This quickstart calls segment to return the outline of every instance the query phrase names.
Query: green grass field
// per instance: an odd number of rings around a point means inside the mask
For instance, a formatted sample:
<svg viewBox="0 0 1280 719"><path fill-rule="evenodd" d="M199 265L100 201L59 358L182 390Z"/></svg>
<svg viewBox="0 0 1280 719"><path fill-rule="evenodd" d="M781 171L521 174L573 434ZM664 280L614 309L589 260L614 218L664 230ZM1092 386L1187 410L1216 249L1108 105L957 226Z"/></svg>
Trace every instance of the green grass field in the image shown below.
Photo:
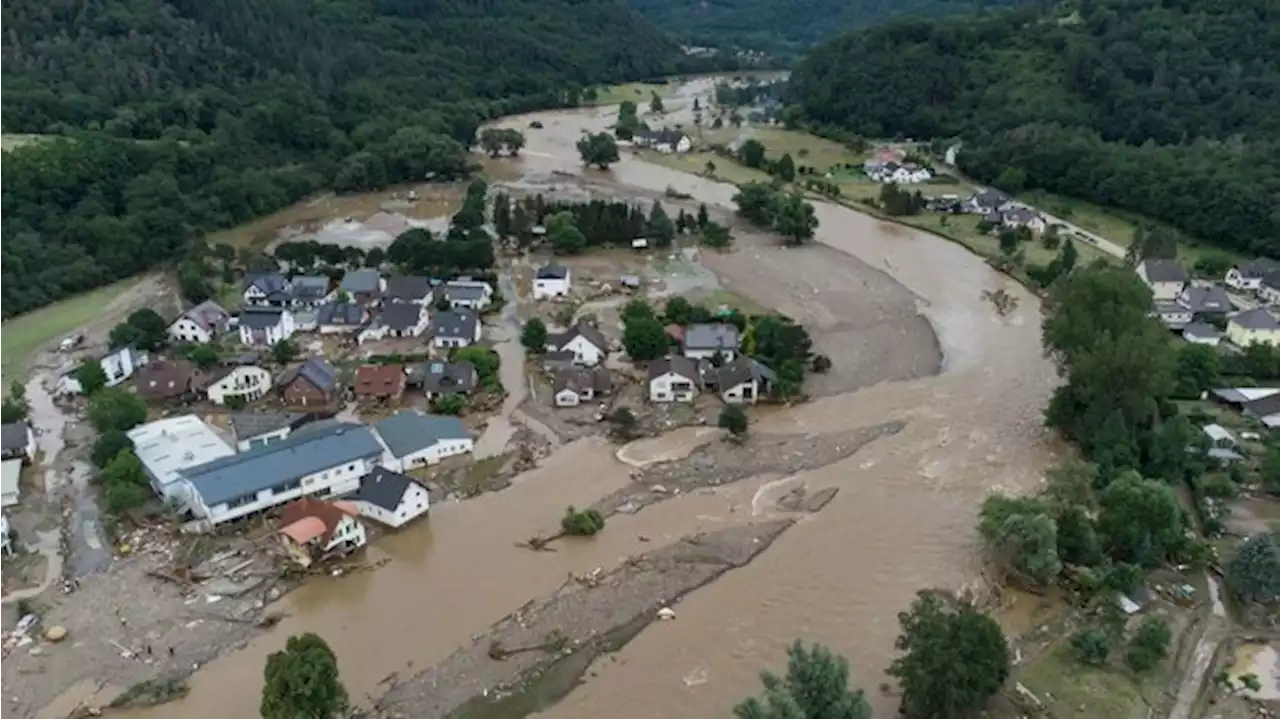
<svg viewBox="0 0 1280 719"><path fill-rule="evenodd" d="M1069 646L1065 642L1052 650L1047 652L1019 672L1018 679L1030 690L1046 702L1046 706L1058 719L1147 719L1149 705L1146 696L1154 697L1160 693L1169 677L1171 660L1167 659L1139 682L1119 667L1120 659L1113 657L1114 668L1095 668L1081 664L1072 657Z"/></svg>
<svg viewBox="0 0 1280 719"><path fill-rule="evenodd" d="M804 132L771 127L756 127L745 129L729 128L702 132L703 145L720 144L727 145L739 137L755 139L765 145L767 158L776 159L785 154L790 154L796 164L812 166L824 173L834 166L849 163L861 164L868 157L868 153L855 153L839 143Z"/></svg>
<svg viewBox="0 0 1280 719"><path fill-rule="evenodd" d="M33 354L42 346L64 335L89 322L99 315L107 305L137 282L137 278L131 278L90 292L75 296L6 321L0 327L3 341L0 345L0 370L5 382L25 377Z"/></svg>
<svg viewBox="0 0 1280 719"><path fill-rule="evenodd" d="M591 106L602 106L615 105L627 100L635 101L642 113L647 112L649 103L654 92L663 98L670 97L677 87L677 83L652 83L636 82L597 88L597 96L594 101L582 103Z"/></svg>

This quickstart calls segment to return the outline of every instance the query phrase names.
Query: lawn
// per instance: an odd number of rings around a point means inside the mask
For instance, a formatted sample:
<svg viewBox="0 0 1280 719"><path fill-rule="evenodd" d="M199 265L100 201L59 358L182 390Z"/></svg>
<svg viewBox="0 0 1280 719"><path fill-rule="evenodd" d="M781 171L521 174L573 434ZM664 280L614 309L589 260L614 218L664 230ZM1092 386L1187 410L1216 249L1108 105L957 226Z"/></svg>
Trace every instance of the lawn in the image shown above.
<svg viewBox="0 0 1280 719"><path fill-rule="evenodd" d="M954 239L982 256L994 259L1001 255L998 238L995 233L983 234L976 229L981 219L973 215L952 215L926 212L919 215L893 218L905 224L932 231ZM1027 264L1044 265L1056 258L1060 250L1048 250L1036 238L1022 245ZM1116 259L1087 243L1076 241L1075 245L1079 255L1077 264L1081 266L1091 263L1096 259L1103 259L1110 262Z"/></svg>
<svg viewBox="0 0 1280 719"><path fill-rule="evenodd" d="M665 154L650 150L644 150L639 154L647 162L683 172L705 176L708 161L714 164L715 170L711 178L721 181L738 184L754 181L767 181L771 179L766 173L746 167L729 158L720 156L710 152L693 152L682 154Z"/></svg>
<svg viewBox="0 0 1280 719"><path fill-rule="evenodd" d="M1146 691L1158 692L1167 676L1169 660L1165 660L1160 668L1145 680L1146 688L1127 675L1119 668L1095 668L1081 664L1073 658L1068 644L1064 642L1053 650L1047 651L1019 673L1018 679L1044 702L1051 715L1060 719L1148 719L1148 703L1144 697Z"/></svg>
<svg viewBox="0 0 1280 719"><path fill-rule="evenodd" d="M814 167L823 173L835 166L850 163L861 165L870 153L855 153L839 143L807 133L772 127L753 127L748 129L724 128L702 132L703 144L720 144L727 145L739 137L758 140L765 146L767 158L775 159L789 153L797 165L806 165Z"/></svg>
<svg viewBox="0 0 1280 719"><path fill-rule="evenodd" d="M677 84L669 82L663 83L634 82L597 88L597 97L595 101L582 103L586 105L597 106L615 105L627 100L635 101L641 112L647 112L648 105L654 92L663 98L670 97L675 91Z"/></svg>
<svg viewBox="0 0 1280 719"><path fill-rule="evenodd" d="M132 278L60 301L6 321L0 327L4 340L0 348L0 371L6 380L17 379L25 377L31 357L40 347L88 323L104 310L111 302L137 282L137 278Z"/></svg>

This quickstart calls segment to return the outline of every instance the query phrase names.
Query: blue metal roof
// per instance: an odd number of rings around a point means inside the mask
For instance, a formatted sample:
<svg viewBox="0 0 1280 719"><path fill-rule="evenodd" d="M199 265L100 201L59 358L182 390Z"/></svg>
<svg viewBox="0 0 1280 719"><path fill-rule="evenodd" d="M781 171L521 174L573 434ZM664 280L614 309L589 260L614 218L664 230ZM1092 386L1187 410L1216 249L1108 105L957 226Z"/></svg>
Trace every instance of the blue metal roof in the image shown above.
<svg viewBox="0 0 1280 719"><path fill-rule="evenodd" d="M181 475L191 483L209 507L244 495L275 487L362 458L381 455L382 447L368 427L351 423L336 423L328 427L297 434L280 441L242 453L214 460L182 471Z"/></svg>
<svg viewBox="0 0 1280 719"><path fill-rule="evenodd" d="M415 410L406 410L379 422L375 426L378 434L395 457L402 458L412 453L429 447L444 439L465 439L471 437L465 426L457 417L424 414Z"/></svg>

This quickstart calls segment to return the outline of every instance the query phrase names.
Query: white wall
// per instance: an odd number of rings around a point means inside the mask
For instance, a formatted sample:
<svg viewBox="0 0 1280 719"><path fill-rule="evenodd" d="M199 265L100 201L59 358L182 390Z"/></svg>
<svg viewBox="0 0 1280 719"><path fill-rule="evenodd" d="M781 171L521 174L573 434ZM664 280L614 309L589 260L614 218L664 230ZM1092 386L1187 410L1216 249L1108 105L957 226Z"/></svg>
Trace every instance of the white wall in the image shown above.
<svg viewBox="0 0 1280 719"><path fill-rule="evenodd" d="M367 535L364 525L357 519L348 515L343 517L340 521L327 545L325 546L324 551L328 551L344 544L349 544L354 547L364 546L367 542Z"/></svg>
<svg viewBox="0 0 1280 719"><path fill-rule="evenodd" d="M254 332L242 323L239 329L240 333L241 343L247 345L273 345L282 340L291 337L295 330L295 322L292 312L282 311L279 322L274 326L265 329L265 340L261 342L254 342Z"/></svg>
<svg viewBox="0 0 1280 719"><path fill-rule="evenodd" d="M360 478L374 467L377 462L369 459L359 459L303 478L296 487L280 492L269 489L260 491L255 500L235 507L223 503L209 507L188 480L181 480L191 495L193 512L198 517L208 519L212 526L229 521L282 504L305 494L323 499L355 491L359 486Z"/></svg>
<svg viewBox="0 0 1280 719"><path fill-rule="evenodd" d="M404 472L419 467L435 464L447 457L463 454L473 451L474 441L470 438L463 439L444 439L431 446L400 458L393 457L389 452L384 454L384 465L396 471Z"/></svg>
<svg viewBox="0 0 1280 719"><path fill-rule="evenodd" d="M398 506L393 510L389 510L369 502L361 501L354 502L362 516L370 518L390 527L397 528L429 511L430 500L428 491L420 485L413 483L402 497Z"/></svg>
<svg viewBox="0 0 1280 719"><path fill-rule="evenodd" d="M175 341L195 343L207 343L212 339L211 335L200 325L186 317L181 317L171 325L168 331L169 336Z"/></svg>
<svg viewBox="0 0 1280 719"><path fill-rule="evenodd" d="M219 380L209 387L207 392L209 400L218 405L224 405L229 397L242 396L248 402L256 401L266 395L272 386L270 373L266 370L259 367L238 367L225 377Z"/></svg>
<svg viewBox="0 0 1280 719"><path fill-rule="evenodd" d="M244 452L256 447L263 446L271 442L278 441L285 438L290 434L291 429L288 425L277 430L241 440L237 444L237 451Z"/></svg>
<svg viewBox="0 0 1280 719"><path fill-rule="evenodd" d="M566 407L578 406L581 402L579 395L575 392L566 388L555 395L555 402L557 406Z"/></svg>
<svg viewBox="0 0 1280 719"><path fill-rule="evenodd" d="M709 350L701 349L688 349L683 352L684 356L693 359L710 359L714 357L718 351L726 363L734 360L737 356L736 350L730 348L718 349L720 350L713 349Z"/></svg>
<svg viewBox="0 0 1280 719"><path fill-rule="evenodd" d="M574 353L576 363L588 366L595 366L600 362L604 354L604 350L597 347L581 335L577 335L561 349L564 351L569 351Z"/></svg>
<svg viewBox="0 0 1280 719"><path fill-rule="evenodd" d="M728 403L738 404L747 403L754 404L758 399L758 385L757 381L753 380L749 382L744 382L731 388L725 390L721 396L724 401ZM745 399L746 390L751 390L751 395L750 399Z"/></svg>
<svg viewBox="0 0 1280 719"><path fill-rule="evenodd" d="M656 402L685 401L692 401L696 394L696 387L689 379L672 372L670 372L653 379L650 383L650 400ZM687 390L681 390L678 394L673 388L673 383L690 383L691 389Z"/></svg>
<svg viewBox="0 0 1280 719"><path fill-rule="evenodd" d="M554 297L568 294L570 287L570 280L567 275L564 279L553 278L539 279L535 279L533 291L534 300Z"/></svg>

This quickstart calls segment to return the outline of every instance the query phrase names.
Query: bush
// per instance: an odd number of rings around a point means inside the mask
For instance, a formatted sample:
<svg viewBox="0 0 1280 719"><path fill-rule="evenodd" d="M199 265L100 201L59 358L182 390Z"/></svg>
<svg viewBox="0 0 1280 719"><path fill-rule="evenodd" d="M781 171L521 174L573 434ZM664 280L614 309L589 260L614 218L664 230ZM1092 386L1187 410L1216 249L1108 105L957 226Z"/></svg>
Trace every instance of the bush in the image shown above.
<svg viewBox="0 0 1280 719"><path fill-rule="evenodd" d="M1075 633L1071 638L1071 645L1077 660L1084 664L1101 667L1105 665L1111 649L1111 640L1105 631L1095 628L1085 628Z"/></svg>
<svg viewBox="0 0 1280 719"><path fill-rule="evenodd" d="M562 528L565 533L572 536L592 536L604 529L605 521L602 515L596 509L590 509L579 511L569 505L561 523Z"/></svg>
<svg viewBox="0 0 1280 719"><path fill-rule="evenodd" d="M1145 672L1155 667L1166 656L1168 647L1172 637L1168 623L1160 617L1150 616L1143 620L1134 636L1130 641L1126 653L1126 661L1131 668L1138 672Z"/></svg>
<svg viewBox="0 0 1280 719"><path fill-rule="evenodd" d="M740 439L745 436L748 430L749 422L747 415L741 408L735 405L730 405L725 407L721 412L718 419L718 426L728 431L733 438Z"/></svg>
<svg viewBox="0 0 1280 719"><path fill-rule="evenodd" d="M91 460L96 467L105 468L120 452L132 448L132 443L125 432L113 428L99 436L95 443L91 453Z"/></svg>
<svg viewBox="0 0 1280 719"><path fill-rule="evenodd" d="M242 395L233 395L225 398L225 405L228 410L235 411L243 410L247 405L247 399Z"/></svg>
<svg viewBox="0 0 1280 719"><path fill-rule="evenodd" d="M461 414L467 406L467 400L463 396L457 393L445 393L433 399L432 406L434 411L440 414L456 416Z"/></svg>

